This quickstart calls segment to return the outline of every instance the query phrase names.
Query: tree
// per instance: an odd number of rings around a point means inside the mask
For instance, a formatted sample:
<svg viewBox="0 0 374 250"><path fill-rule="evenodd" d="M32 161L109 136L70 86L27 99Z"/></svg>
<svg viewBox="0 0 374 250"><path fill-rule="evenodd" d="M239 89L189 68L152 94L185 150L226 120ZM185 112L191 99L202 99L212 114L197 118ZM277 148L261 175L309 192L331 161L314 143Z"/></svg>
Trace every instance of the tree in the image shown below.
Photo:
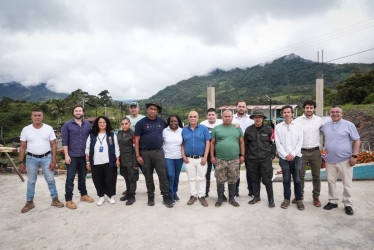
<svg viewBox="0 0 374 250"><path fill-rule="evenodd" d="M102 105L110 106L112 101L112 97L108 95L109 93L109 91L108 90L105 90L101 91L98 95L100 99Z"/></svg>
<svg viewBox="0 0 374 250"><path fill-rule="evenodd" d="M348 78L341 84L337 88L338 92L337 93L339 99L343 104L351 102L355 104L361 104L365 99L369 95L374 92L374 70L366 72L359 71L355 71L354 75Z"/></svg>

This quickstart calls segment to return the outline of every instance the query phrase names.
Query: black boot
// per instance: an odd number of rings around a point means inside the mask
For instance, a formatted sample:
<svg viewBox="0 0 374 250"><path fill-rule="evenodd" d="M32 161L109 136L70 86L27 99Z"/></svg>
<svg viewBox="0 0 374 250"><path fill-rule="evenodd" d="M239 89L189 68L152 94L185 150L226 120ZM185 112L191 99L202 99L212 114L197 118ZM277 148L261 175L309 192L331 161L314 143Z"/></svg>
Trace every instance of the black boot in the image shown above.
<svg viewBox="0 0 374 250"><path fill-rule="evenodd" d="M275 206L273 194L272 182L269 183L271 184L266 185L266 187L268 198L269 206L270 208L274 208Z"/></svg>
<svg viewBox="0 0 374 250"><path fill-rule="evenodd" d="M126 205L132 205L136 200L134 195L130 195L129 199L127 200Z"/></svg>
<svg viewBox="0 0 374 250"><path fill-rule="evenodd" d="M169 195L164 195L163 198L163 203L166 207L171 208L173 207L173 204L171 200Z"/></svg>
<svg viewBox="0 0 374 250"><path fill-rule="evenodd" d="M247 203L250 204L255 204L261 202L260 193L260 187L261 183L259 182L253 182L253 199Z"/></svg>
<svg viewBox="0 0 374 250"><path fill-rule="evenodd" d="M120 198L120 201L124 201L128 200L130 196L130 191L129 193L127 189L124 193L126 194Z"/></svg>
<svg viewBox="0 0 374 250"><path fill-rule="evenodd" d="M224 189L224 184L217 184L217 186L218 200L215 204L216 207L220 207L222 205L223 199L224 193L223 195ZM227 197L226 200L227 202Z"/></svg>
<svg viewBox="0 0 374 250"><path fill-rule="evenodd" d="M148 206L154 206L155 205L154 198L154 193L148 193L148 204L147 202Z"/></svg>
<svg viewBox="0 0 374 250"><path fill-rule="evenodd" d="M229 203L236 207L239 207L239 203L234 200L235 196L236 188L236 184L228 184L229 194Z"/></svg>

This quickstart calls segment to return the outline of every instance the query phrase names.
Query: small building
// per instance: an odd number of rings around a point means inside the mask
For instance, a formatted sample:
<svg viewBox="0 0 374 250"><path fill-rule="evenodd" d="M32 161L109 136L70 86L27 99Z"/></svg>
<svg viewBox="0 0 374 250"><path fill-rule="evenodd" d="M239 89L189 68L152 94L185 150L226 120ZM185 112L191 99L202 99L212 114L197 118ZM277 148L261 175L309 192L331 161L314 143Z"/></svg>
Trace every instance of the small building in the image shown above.
<svg viewBox="0 0 374 250"><path fill-rule="evenodd" d="M262 110L267 117L266 121L267 120L270 120L270 105L247 105L247 114L250 115L252 114L254 110L258 109ZM281 115L281 108L287 104L282 105L274 104L276 105L271 105L271 110L272 120L277 122L282 121L283 121L283 119ZM236 111L236 106L234 105L223 105L225 106L221 106L216 110L220 110L222 115L223 110L230 109L235 115ZM297 117L297 105L289 105L292 106L294 110L295 118Z"/></svg>

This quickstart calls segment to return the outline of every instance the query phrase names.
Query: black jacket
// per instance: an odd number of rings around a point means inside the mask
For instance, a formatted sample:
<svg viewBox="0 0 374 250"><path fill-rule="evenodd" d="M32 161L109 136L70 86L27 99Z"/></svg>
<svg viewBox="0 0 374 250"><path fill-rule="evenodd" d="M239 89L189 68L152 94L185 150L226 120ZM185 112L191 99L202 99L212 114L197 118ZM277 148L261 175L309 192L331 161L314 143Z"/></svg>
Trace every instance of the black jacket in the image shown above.
<svg viewBox="0 0 374 250"><path fill-rule="evenodd" d="M245 147L245 160L263 160L271 158L275 158L276 152L276 146L274 141L273 134L271 127L267 125L263 125L258 131L254 124L247 128L244 135Z"/></svg>

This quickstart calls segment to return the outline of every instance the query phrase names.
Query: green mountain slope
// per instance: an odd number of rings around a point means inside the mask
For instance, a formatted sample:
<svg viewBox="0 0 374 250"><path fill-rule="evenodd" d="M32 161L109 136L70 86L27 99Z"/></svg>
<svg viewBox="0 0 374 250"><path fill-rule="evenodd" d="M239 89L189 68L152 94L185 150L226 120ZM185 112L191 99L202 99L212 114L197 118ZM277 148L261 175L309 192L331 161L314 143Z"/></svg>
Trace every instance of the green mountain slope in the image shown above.
<svg viewBox="0 0 374 250"><path fill-rule="evenodd" d="M216 106L235 104L239 100L244 100L251 104L267 104L268 102L266 95L273 96L273 103L286 103L286 101L297 103L315 96L315 83L317 76L320 76L323 71L325 86L330 88L334 88L334 83L342 81L354 73L353 71L359 69L365 71L374 68L374 64L324 64L323 68L318 63L304 59L296 55L292 54L280 58L268 64L260 65L245 69L236 68L229 71L225 71L217 69L204 76L195 76L189 79L181 81L160 91L149 99L139 101L143 104L147 102L152 101L159 103L163 100L162 105L166 108L177 108L200 107L206 105L206 97L207 87L211 86L215 87L216 95Z"/></svg>

